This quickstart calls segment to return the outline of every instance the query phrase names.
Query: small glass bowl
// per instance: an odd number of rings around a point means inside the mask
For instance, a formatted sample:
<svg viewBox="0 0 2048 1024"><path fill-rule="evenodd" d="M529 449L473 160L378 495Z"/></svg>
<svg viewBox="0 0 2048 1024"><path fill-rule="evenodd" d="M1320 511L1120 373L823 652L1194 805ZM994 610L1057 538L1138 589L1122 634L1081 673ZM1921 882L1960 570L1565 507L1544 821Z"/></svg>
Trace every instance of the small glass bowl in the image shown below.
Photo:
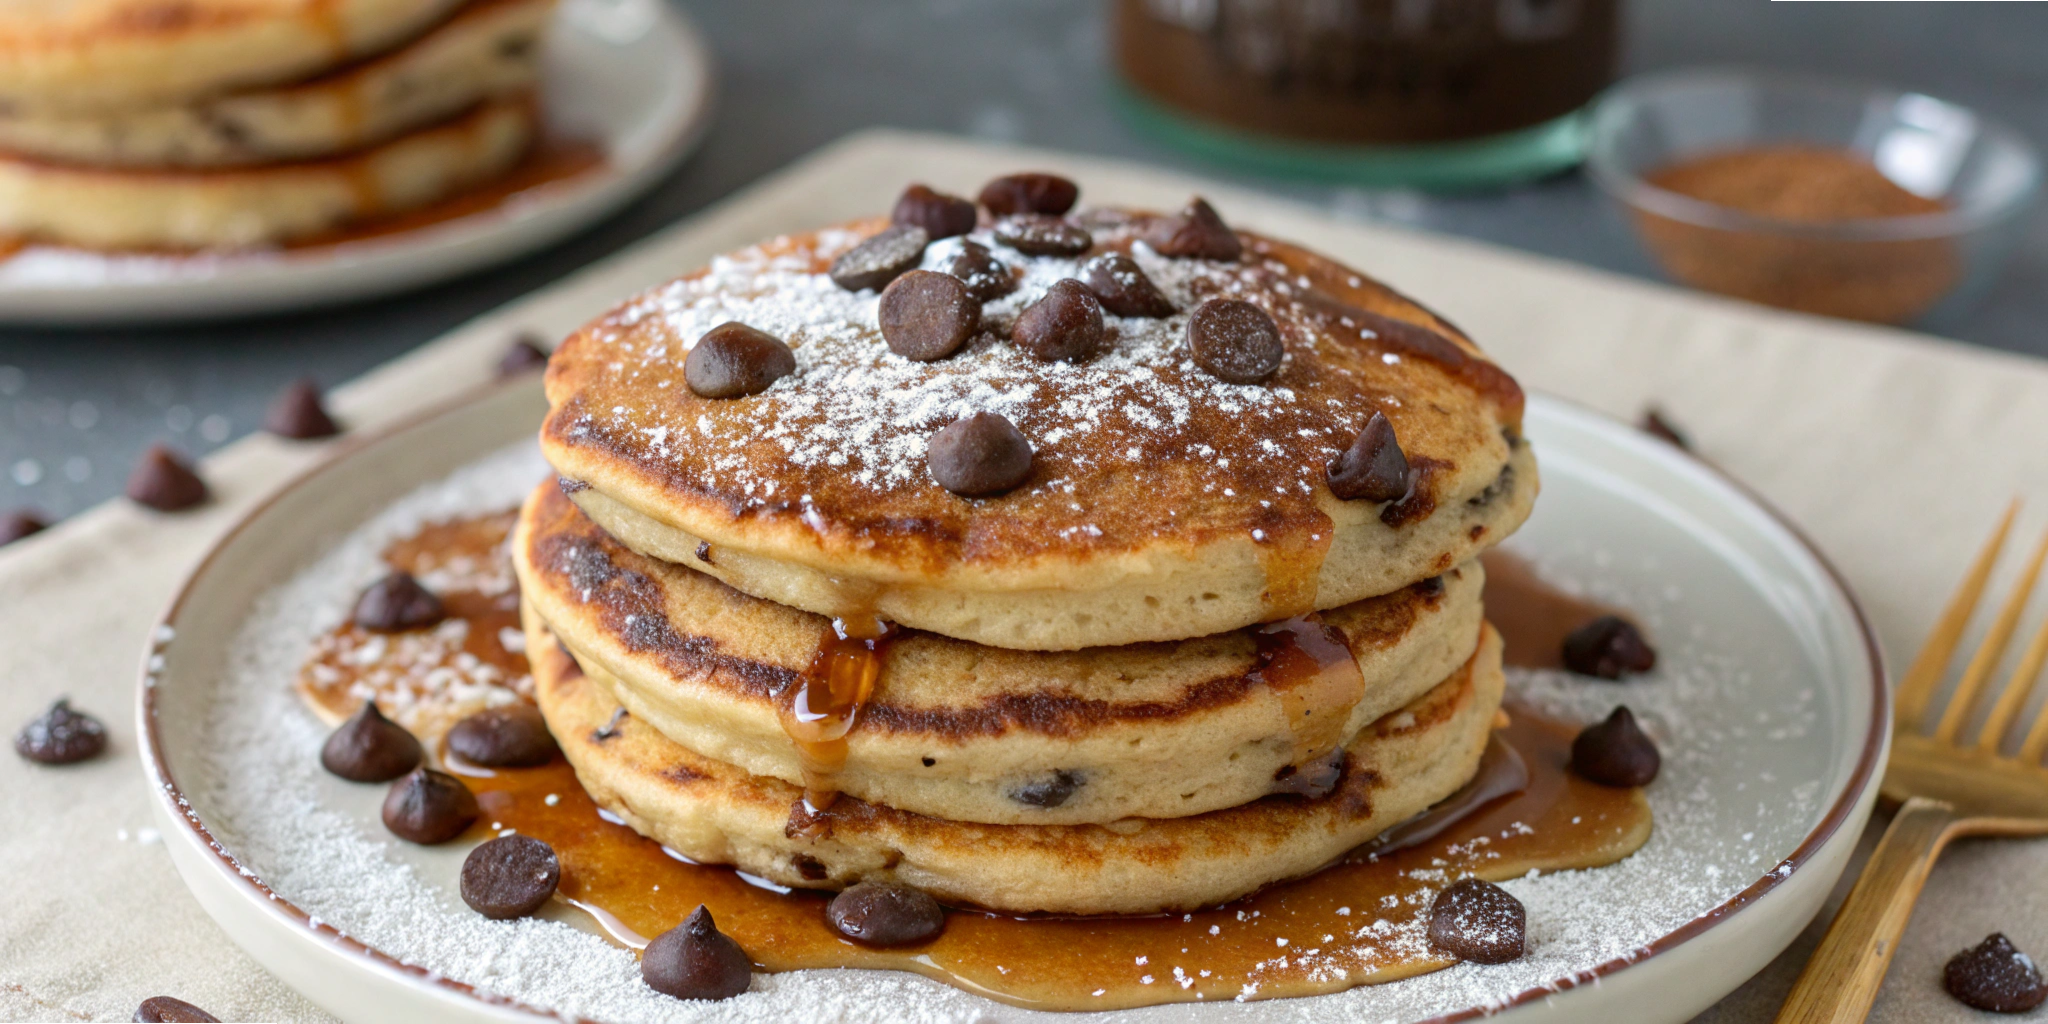
<svg viewBox="0 0 2048 1024"><path fill-rule="evenodd" d="M1798 76L1746 71L1702 70L1637 76L1612 87L1596 102L1590 130L1587 169L1599 186L1615 199L1646 250L1671 278L1683 284L1781 308L1882 323L1939 322L1954 315L1990 286L2024 227L2023 218L2040 187L2041 165L2033 148L2017 133L1960 106L1920 94ZM1800 221L1753 213L1656 187L1648 178L1679 161L1757 147L1798 147L1859 153L1899 187L1947 207L1937 212L1850 220Z"/></svg>

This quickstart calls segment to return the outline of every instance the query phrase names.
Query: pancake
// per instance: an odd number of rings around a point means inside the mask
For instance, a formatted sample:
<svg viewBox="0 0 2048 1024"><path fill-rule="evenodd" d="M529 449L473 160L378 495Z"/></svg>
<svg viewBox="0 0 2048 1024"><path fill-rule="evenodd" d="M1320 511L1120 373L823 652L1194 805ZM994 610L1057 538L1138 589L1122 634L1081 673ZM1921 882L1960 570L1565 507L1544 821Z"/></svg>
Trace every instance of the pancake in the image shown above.
<svg viewBox="0 0 2048 1024"><path fill-rule="evenodd" d="M0 100L10 105L72 110L105 110L189 100L229 90L298 80L389 48L425 30L459 6L463 0L0 0Z"/></svg>
<svg viewBox="0 0 2048 1024"><path fill-rule="evenodd" d="M1476 562L1454 567L1438 580L1321 613L1320 618L1355 659L1356 671L1302 679L1270 676L1257 631L1075 652L1019 652L909 631L889 645L871 697L859 712L832 786L864 800L946 819L989 823L1068 824L1185 816L1243 804L1272 792L1276 782L1432 688L1471 656L1480 638L1483 573ZM798 786L805 782L802 754L781 723L832 623L822 617L744 595L702 572L635 554L599 529L550 483L535 490L511 545L523 600L593 674L602 676L633 715L694 754Z"/></svg>
<svg viewBox="0 0 2048 1024"><path fill-rule="evenodd" d="M554 0L474 0L449 20L396 51L288 86L83 114L29 107L0 107L0 152L58 162L103 167L227 167L312 159L363 148L460 113L487 98L528 89L538 72L541 35L553 10Z"/></svg>
<svg viewBox="0 0 2048 1024"><path fill-rule="evenodd" d="M704 543L716 554L705 570L748 594L826 615L870 615L987 646L1061 651L1208 635L1390 592L1466 561L1519 526L1538 490L1534 458L1519 434L1522 390L1455 328L1389 289L1309 251L1246 233L1240 262L1165 259L1137 240L1154 217L1096 210L1093 252L1127 249L1182 312L1163 319L1106 317L1117 338L1110 353L1085 364L1035 362L1006 340L1013 317L1057 280L1082 275L1080 259L1024 256L976 233L1012 265L1020 287L983 307L983 333L950 358L918 363L894 355L879 338L876 293L840 290L824 273L834 258L883 226L879 220L775 239L628 301L569 337L551 359L543 453L579 489L572 497L602 526L637 551L680 562ZM1030 478L999 497L964 499L937 486L923 465L930 435L970 410L1005 414L1036 448ZM1186 357L1187 310L1219 295L1256 301L1279 322L1287 359L1265 385L1224 384ZM798 370L752 397L706 400L683 381L684 354L708 328L734 319L773 334L795 349ZM1337 500L1324 469L1378 410L1387 415L1416 475L1410 495L1393 503ZM949 238L926 249L925 268L947 268L961 241Z"/></svg>
<svg viewBox="0 0 2048 1024"><path fill-rule="evenodd" d="M1170 820L1129 819L1106 826L989 825L952 822L842 797L821 813L805 812L801 789L692 754L620 708L602 684L583 673L535 617L527 618L538 705L591 798L638 832L697 862L725 864L791 887L836 889L867 879L893 880L923 888L945 903L1017 913L1122 914L1185 910L1221 903L1276 881L1308 874L1455 791L1475 772L1501 701L1500 641L1490 629L1472 659L1425 695L1372 725L1351 743L1339 789L1319 801L1279 795L1225 810Z"/></svg>
<svg viewBox="0 0 2048 1024"><path fill-rule="evenodd" d="M0 236L102 250L169 250L230 249L297 241L365 220L423 207L507 172L527 154L538 130L538 107L527 97L489 102L460 118L400 137L360 153L321 161L217 171L103 170L0 157Z"/></svg>

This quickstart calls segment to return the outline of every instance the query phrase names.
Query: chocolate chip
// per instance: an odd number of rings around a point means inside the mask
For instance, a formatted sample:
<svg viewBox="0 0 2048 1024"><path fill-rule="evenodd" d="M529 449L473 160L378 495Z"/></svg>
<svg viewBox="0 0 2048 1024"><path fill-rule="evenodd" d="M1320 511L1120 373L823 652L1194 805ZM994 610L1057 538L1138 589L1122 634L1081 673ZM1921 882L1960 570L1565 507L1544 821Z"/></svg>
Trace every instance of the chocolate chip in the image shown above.
<svg viewBox="0 0 2048 1024"><path fill-rule="evenodd" d="M1093 244L1092 236L1084 229L1053 216L1034 214L1020 214L1001 219L994 225L993 234L997 241L1019 252L1033 256L1073 256L1086 252Z"/></svg>
<svg viewBox="0 0 2048 1024"><path fill-rule="evenodd" d="M1958 1000L1977 1009L2001 1013L2018 1013L2033 1009L2048 999L2048 984L2031 958L2017 949L2003 933L1993 933L1976 946L1956 954L1944 967L1944 988Z"/></svg>
<svg viewBox="0 0 2048 1024"><path fill-rule="evenodd" d="M1012 327L1012 341L1031 356L1043 362L1065 361L1082 362L1103 354L1110 344L1105 330L1101 305L1091 291L1074 279L1062 279L1047 289L1046 293L1020 313Z"/></svg>
<svg viewBox="0 0 2048 1024"><path fill-rule="evenodd" d="M549 360L549 354L536 339L529 335L522 335L509 343L496 365L496 376L501 379L510 378L545 369Z"/></svg>
<svg viewBox="0 0 2048 1024"><path fill-rule="evenodd" d="M329 437L340 433L340 428L325 410L320 391L310 378L302 378L286 386L276 397L268 408L263 429L277 436L294 439L311 439Z"/></svg>
<svg viewBox="0 0 2048 1024"><path fill-rule="evenodd" d="M912 184L900 196L893 209L892 223L922 228L932 240L967 234L976 228L978 215L974 203L964 198L938 192L922 184Z"/></svg>
<svg viewBox="0 0 2048 1024"><path fill-rule="evenodd" d="M799 854L792 857L791 864L801 877L809 881L822 881L828 878L830 874L829 868L822 862L810 856Z"/></svg>
<svg viewBox="0 0 2048 1024"><path fill-rule="evenodd" d="M492 839L477 846L465 859L460 876L460 893L465 903L485 917L496 920L519 918L532 914L547 902L556 890L560 877L560 864L552 846L538 839L516 834Z"/></svg>
<svg viewBox="0 0 2048 1024"><path fill-rule="evenodd" d="M44 764L59 765L75 763L92 758L102 752L106 744L106 733L103 725L93 717L73 710L66 699L59 699L43 714L25 724L14 738L14 749L23 758Z"/></svg>
<svg viewBox="0 0 2048 1024"><path fill-rule="evenodd" d="M655 990L680 999L722 1000L746 992L751 982L752 961L736 942L718 930L708 909L701 904L683 923L653 939L642 952L641 969L643 980Z"/></svg>
<svg viewBox="0 0 2048 1024"><path fill-rule="evenodd" d="M1347 752L1340 748L1300 766L1287 765L1276 772L1269 793L1300 796L1311 800L1320 799L1334 792L1342 778Z"/></svg>
<svg viewBox="0 0 2048 1024"><path fill-rule="evenodd" d="M539 711L532 706L522 703L484 710L464 718L449 731L447 741L450 750L473 764L489 767L533 767L548 763L559 749Z"/></svg>
<svg viewBox="0 0 2048 1024"><path fill-rule="evenodd" d="M206 500L208 493L206 485L190 466L163 444L154 444L146 451L126 482L125 493L132 501L160 511L177 511L195 506Z"/></svg>
<svg viewBox="0 0 2048 1024"><path fill-rule="evenodd" d="M1409 492L1411 480L1410 468L1390 423L1382 412L1375 411L1351 446L1327 466L1328 483L1333 493L1340 499L1382 502L1397 500Z"/></svg>
<svg viewBox="0 0 2048 1024"><path fill-rule="evenodd" d="M699 338L685 358L685 379L692 392L705 398L727 399L760 393L797 368L794 354L782 339L736 321L715 326Z"/></svg>
<svg viewBox="0 0 2048 1024"><path fill-rule="evenodd" d="M423 845L432 845L452 839L461 834L481 813L476 800L459 778L420 766L393 784L382 806L382 820L389 831L403 839Z"/></svg>
<svg viewBox="0 0 2048 1024"><path fill-rule="evenodd" d="M1054 808L1063 805L1085 782L1084 775L1068 770L1057 770L1049 775L1026 782L1008 791L1006 795L1015 802L1039 808Z"/></svg>
<svg viewBox="0 0 2048 1024"><path fill-rule="evenodd" d="M986 302L1010 293L1015 290L1017 283L1008 265L1001 261L985 246L971 241L962 243L961 250L949 267L949 273L963 281L972 297L981 302Z"/></svg>
<svg viewBox="0 0 2048 1024"><path fill-rule="evenodd" d="M707 565L714 565L712 546L706 541L700 541L695 550L695 556L697 560Z"/></svg>
<svg viewBox="0 0 2048 1024"><path fill-rule="evenodd" d="M402 776L420 764L423 758L422 746L409 731L385 718L372 700L365 700L361 709L332 732L322 747L321 764L332 774L355 782L386 782Z"/></svg>
<svg viewBox="0 0 2048 1024"><path fill-rule="evenodd" d="M1033 457L1032 446L1006 417L979 411L957 420L935 434L929 443L927 459L929 474L945 489L959 495L974 497L998 494L1015 488L1030 475Z"/></svg>
<svg viewBox="0 0 2048 1024"><path fill-rule="evenodd" d="M1629 673L1643 673L1654 669L1658 656L1634 624L1618 616L1600 616L1572 631L1562 642L1562 659L1566 667L1576 673L1612 680Z"/></svg>
<svg viewBox="0 0 2048 1024"><path fill-rule="evenodd" d="M1692 446L1688 437L1667 419L1657 407L1653 406L1646 409L1638 425L1641 430L1682 449L1690 450Z"/></svg>
<svg viewBox="0 0 2048 1024"><path fill-rule="evenodd" d="M1029 172L996 178L985 185L978 196L978 202L996 216L1026 213L1060 215L1070 211L1078 197L1078 186L1069 179L1046 173Z"/></svg>
<svg viewBox="0 0 2048 1024"><path fill-rule="evenodd" d="M397 632L427 627L439 622L446 616L441 600L407 572L394 571L363 590L352 611L352 621L361 628L375 632Z"/></svg>
<svg viewBox="0 0 2048 1024"><path fill-rule="evenodd" d="M954 354L973 334L980 322L980 307L961 278L948 274L914 269L892 282L883 290L879 305L879 323L884 340L894 353L915 361L933 361Z"/></svg>
<svg viewBox="0 0 2048 1024"><path fill-rule="evenodd" d="M1168 257L1234 261L1242 254L1242 242L1205 200L1195 197L1178 215L1158 220L1145 232L1144 241L1157 252Z"/></svg>
<svg viewBox="0 0 2048 1024"><path fill-rule="evenodd" d="M48 527L47 522L35 513L25 509L21 509L9 513L0 519L0 545L5 545L42 531Z"/></svg>
<svg viewBox="0 0 2048 1024"><path fill-rule="evenodd" d="M1266 311L1253 303L1232 299L1210 299L1201 304L1190 318L1186 331L1190 351L1196 364L1212 375L1229 383L1246 385L1262 383L1279 369L1284 353L1277 325Z"/></svg>
<svg viewBox="0 0 2048 1024"><path fill-rule="evenodd" d="M1106 311L1117 316L1159 318L1170 316L1176 311L1174 306L1130 256L1122 253L1106 253L1091 260L1085 268L1086 285L1097 296Z"/></svg>
<svg viewBox="0 0 2048 1024"><path fill-rule="evenodd" d="M1467 878L1454 883L1438 893L1431 905L1427 936L1434 947L1461 960L1485 964L1501 964L1521 958L1525 948L1526 914L1523 905L1513 896L1494 884L1477 879Z"/></svg>
<svg viewBox="0 0 2048 1024"><path fill-rule="evenodd" d="M910 225L893 225L868 238L836 259L829 270L830 279L849 292L881 288L905 272L917 266L931 237L923 228Z"/></svg>
<svg viewBox="0 0 2048 1024"><path fill-rule="evenodd" d="M557 476L557 485L562 494L566 496L571 496L591 487L588 482L564 476Z"/></svg>
<svg viewBox="0 0 2048 1024"><path fill-rule="evenodd" d="M1582 729L1572 744L1571 769L1582 777L1599 784L1616 787L1647 786L1657 776L1661 763L1660 754L1651 739L1641 730L1629 709L1623 706L1615 709L1605 721Z"/></svg>
<svg viewBox="0 0 2048 1024"><path fill-rule="evenodd" d="M131 1020L140 1024L218 1024L219 1019L202 1009L182 1000L167 996L155 996L145 1000L139 1005Z"/></svg>
<svg viewBox="0 0 2048 1024"><path fill-rule="evenodd" d="M833 927L844 936L870 946L895 947L923 943L937 936L945 926L945 913L935 899L921 889L898 883L882 881L863 881L841 892L828 904L827 917Z"/></svg>

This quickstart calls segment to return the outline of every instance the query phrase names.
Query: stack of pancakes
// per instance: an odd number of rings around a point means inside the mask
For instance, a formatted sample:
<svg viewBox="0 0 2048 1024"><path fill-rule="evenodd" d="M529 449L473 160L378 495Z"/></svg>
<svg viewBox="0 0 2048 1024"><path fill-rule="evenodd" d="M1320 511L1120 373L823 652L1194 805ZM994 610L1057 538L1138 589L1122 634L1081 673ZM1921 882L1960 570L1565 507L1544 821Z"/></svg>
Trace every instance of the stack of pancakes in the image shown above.
<svg viewBox="0 0 2048 1024"><path fill-rule="evenodd" d="M233 248L292 242L430 204L503 174L527 154L541 127L533 87L553 0L0 0L0 234L20 240L106 250L183 250Z"/></svg>
<svg viewBox="0 0 2048 1024"><path fill-rule="evenodd" d="M1098 209L1064 219L1089 233L1086 253L1032 256L999 242L986 208L974 233L924 244L920 267L946 273L974 242L991 251L1010 290L981 303L979 331L954 354L924 362L897 355L881 336L877 291L847 289L826 273L838 257L889 225L879 220L771 240L629 301L564 341L548 369L543 451L560 474L530 496L513 539L539 703L586 789L630 826L693 861L726 864L785 886L838 889L864 879L911 883L950 903L1014 912L1141 913L1208 906L1327 865L1471 780L1500 712L1500 640L1484 622L1479 554L1521 525L1538 489L1517 386L1454 327L1391 290L1311 252L1242 232L1236 258L1167 257L1147 241L1180 222L1150 214ZM1175 307L1170 316L1104 316L1108 350L1084 361L1040 361L1009 338L1020 312L1110 252L1128 253ZM935 483L925 457L935 431L984 411L1007 417L1034 449L1028 477L998 496L962 497ZM1273 316L1286 352L1277 372L1253 385L1221 381L1188 356L1189 314L1217 297L1251 301ZM708 330L736 320L784 341L796 368L757 394L708 399L685 381L686 355ZM1388 501L1338 498L1327 474L1377 411L1390 422L1408 463L1406 491Z"/></svg>

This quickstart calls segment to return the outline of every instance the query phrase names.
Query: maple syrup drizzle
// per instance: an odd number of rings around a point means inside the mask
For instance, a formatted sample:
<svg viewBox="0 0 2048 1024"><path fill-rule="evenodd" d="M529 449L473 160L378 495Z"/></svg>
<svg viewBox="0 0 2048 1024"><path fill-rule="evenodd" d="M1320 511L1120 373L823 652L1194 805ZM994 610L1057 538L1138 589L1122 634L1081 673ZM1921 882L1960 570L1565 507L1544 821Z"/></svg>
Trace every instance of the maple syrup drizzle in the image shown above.
<svg viewBox="0 0 2048 1024"><path fill-rule="evenodd" d="M1270 688L1281 701L1294 746L1292 764L1300 766L1331 753L1342 743L1351 710L1365 693L1365 679L1343 634L1311 613L1260 626L1255 635L1259 665L1252 674Z"/></svg>
<svg viewBox="0 0 2048 1024"><path fill-rule="evenodd" d="M1563 668L1562 649L1564 640L1572 631L1601 616L1616 615L1634 622L1634 617L1624 610L1572 595L1543 580L1526 558L1494 548L1481 556L1485 577L1483 597L1487 617L1504 639L1504 662L1510 666L1535 669Z"/></svg>
<svg viewBox="0 0 2048 1024"><path fill-rule="evenodd" d="M868 614L834 618L830 631L821 640L809 666L782 697L779 718L784 731L798 748L805 783L804 811L822 811L837 798L836 776L847 758L847 737L857 723L860 710L872 695L898 627Z"/></svg>
<svg viewBox="0 0 2048 1024"><path fill-rule="evenodd" d="M1271 620L1304 615L1316 610L1321 570L1334 536L1334 523L1325 513L1311 507L1305 510L1306 529L1282 527L1282 517L1270 517L1275 525L1255 529L1253 536L1266 582L1261 595L1262 619Z"/></svg>

